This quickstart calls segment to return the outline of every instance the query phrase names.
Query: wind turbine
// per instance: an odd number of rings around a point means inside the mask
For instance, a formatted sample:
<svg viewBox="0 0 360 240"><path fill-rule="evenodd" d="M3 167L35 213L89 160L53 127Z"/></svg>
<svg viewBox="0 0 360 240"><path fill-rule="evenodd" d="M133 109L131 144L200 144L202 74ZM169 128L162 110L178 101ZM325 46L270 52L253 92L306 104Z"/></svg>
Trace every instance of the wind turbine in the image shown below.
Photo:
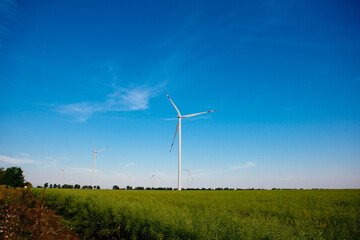
<svg viewBox="0 0 360 240"><path fill-rule="evenodd" d="M179 132L178 139L179 143L178 158L178 190L181 191L181 119L184 118L196 116L202 114L213 112L217 111L215 110L214 110L203 112L193 114L185 115L182 116L179 111L178 109L171 99L167 93L166 94L167 96L174 107L178 114L177 116L178 118L178 123L176 129L174 138L171 146L170 151L171 152L176 136L178 130Z"/></svg>
<svg viewBox="0 0 360 240"><path fill-rule="evenodd" d="M97 152L94 146L90 140L90 143L92 146L94 150L94 157L93 164L92 179L91 186L93 187L94 172L95 166L95 162L97 153L101 152L111 147L107 147L98 151Z"/></svg>
<svg viewBox="0 0 360 240"><path fill-rule="evenodd" d="M153 187L154 189L155 177L161 178L154 173L150 178L154 179L153 180Z"/></svg>
<svg viewBox="0 0 360 240"><path fill-rule="evenodd" d="M188 186L189 189L189 182L190 176L192 180L193 178L191 172L191 170L189 169L183 169L181 170L187 171L187 174Z"/></svg>
<svg viewBox="0 0 360 240"><path fill-rule="evenodd" d="M65 173L64 169L61 169L61 170L63 177L63 184L65 184Z"/></svg>
<svg viewBox="0 0 360 240"><path fill-rule="evenodd" d="M129 174L128 179L128 186L131 186L131 176Z"/></svg>

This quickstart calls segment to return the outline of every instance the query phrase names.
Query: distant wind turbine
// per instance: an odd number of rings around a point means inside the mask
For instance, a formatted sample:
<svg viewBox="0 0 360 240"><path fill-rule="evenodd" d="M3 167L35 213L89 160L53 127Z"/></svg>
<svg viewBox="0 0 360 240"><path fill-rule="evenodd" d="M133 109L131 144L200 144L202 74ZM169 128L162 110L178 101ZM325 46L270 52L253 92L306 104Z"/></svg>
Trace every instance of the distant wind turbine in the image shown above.
<svg viewBox="0 0 360 240"><path fill-rule="evenodd" d="M94 176L95 164L96 157L97 153L101 152L111 147L107 147L98 151L97 152L94 146L90 140L90 143L92 146L94 150L94 157L93 164L92 179L91 185L92 187L94 186L93 183Z"/></svg>
<svg viewBox="0 0 360 240"><path fill-rule="evenodd" d="M174 107L178 114L177 116L178 118L178 123L176 129L174 138L171 146L170 151L171 152L176 136L178 130L179 132L178 139L179 143L178 158L178 190L181 191L181 119L184 118L196 116L202 114L213 112L217 111L215 110L214 110L203 112L192 114L182 116L179 111L178 109L171 99L167 93L166 94L167 96Z"/></svg>
<svg viewBox="0 0 360 240"><path fill-rule="evenodd" d="M191 173L191 169L183 169L181 170L187 171L187 175L188 187L189 189L189 184L190 176L192 180L193 178Z"/></svg>
<svg viewBox="0 0 360 240"><path fill-rule="evenodd" d="M152 186L154 189L155 180L156 176L157 178L161 178L154 173L151 177L153 180L153 186Z"/></svg>
<svg viewBox="0 0 360 240"><path fill-rule="evenodd" d="M59 170L62 172L63 178L63 184L65 184L65 173L64 169Z"/></svg>

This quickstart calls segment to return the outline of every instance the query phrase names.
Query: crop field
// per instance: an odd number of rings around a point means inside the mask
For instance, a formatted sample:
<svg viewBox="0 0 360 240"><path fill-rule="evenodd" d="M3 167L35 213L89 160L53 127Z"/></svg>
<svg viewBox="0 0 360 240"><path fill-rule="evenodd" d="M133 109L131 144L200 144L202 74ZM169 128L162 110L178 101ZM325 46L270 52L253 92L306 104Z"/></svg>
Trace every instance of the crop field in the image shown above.
<svg viewBox="0 0 360 240"><path fill-rule="evenodd" d="M44 198L46 205L53 209L65 218L72 229L85 239L360 239L360 190L264 190L242 191L177 191L93 190L57 189L31 189L31 193L40 199Z"/></svg>

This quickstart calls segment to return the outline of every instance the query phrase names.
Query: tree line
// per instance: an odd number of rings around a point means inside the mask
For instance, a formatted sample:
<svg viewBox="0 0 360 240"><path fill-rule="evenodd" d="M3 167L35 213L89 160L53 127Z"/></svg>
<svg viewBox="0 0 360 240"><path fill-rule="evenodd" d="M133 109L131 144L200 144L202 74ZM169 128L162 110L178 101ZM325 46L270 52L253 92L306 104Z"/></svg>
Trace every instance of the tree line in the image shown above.
<svg viewBox="0 0 360 240"><path fill-rule="evenodd" d="M32 185L30 182L26 181L25 182L25 178L23 174L23 170L19 167L10 167L5 170L2 166L0 169L0 185L4 185L14 187L32 187Z"/></svg>
<svg viewBox="0 0 360 240"><path fill-rule="evenodd" d="M0 167L0 185L5 185L13 187L32 187L31 183L25 180L25 178L23 174L23 170L19 167L10 167L5 170L3 167ZM81 187L79 184L72 185L68 184L50 184L46 183L42 186L37 186L37 188L46 188L69 189L101 189L99 185L94 187L89 185L85 185ZM114 185L112 189L115 190L177 190L177 188L165 187L158 187L154 188L138 186L134 188L132 186L128 186L125 188L121 188L117 185ZM222 190L226 191L231 190L267 190L262 188L244 188L246 189L238 188L226 188L228 187L223 188L217 187L219 188L182 188L182 190L215 190L217 191ZM270 190L303 190L303 188L298 189L294 188L273 188ZM314 188L311 190L318 190L318 188Z"/></svg>

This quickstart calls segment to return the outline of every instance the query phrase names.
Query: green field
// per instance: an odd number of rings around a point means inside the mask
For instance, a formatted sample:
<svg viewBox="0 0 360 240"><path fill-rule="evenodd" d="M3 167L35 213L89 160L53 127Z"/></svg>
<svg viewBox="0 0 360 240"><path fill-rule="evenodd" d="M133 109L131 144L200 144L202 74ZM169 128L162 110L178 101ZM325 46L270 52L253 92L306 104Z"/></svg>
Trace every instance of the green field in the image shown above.
<svg viewBox="0 0 360 240"><path fill-rule="evenodd" d="M236 191L144 191L99 190L45 189L45 201L48 206L67 219L70 226L85 239L213 239L360 239L360 190L270 190ZM31 193L41 199L43 195L43 189L31 189Z"/></svg>

